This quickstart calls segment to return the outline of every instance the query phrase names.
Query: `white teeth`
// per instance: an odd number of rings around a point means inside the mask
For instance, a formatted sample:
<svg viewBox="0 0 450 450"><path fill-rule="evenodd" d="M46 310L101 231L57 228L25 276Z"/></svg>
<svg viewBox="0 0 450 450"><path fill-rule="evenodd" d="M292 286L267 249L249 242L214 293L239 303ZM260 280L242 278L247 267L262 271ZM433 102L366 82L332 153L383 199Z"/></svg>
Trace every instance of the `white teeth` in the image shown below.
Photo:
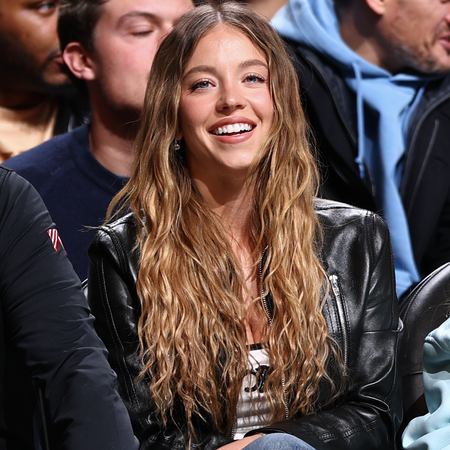
<svg viewBox="0 0 450 450"><path fill-rule="evenodd" d="M237 123L232 125L232 124L221 127L219 127L215 130L212 132L217 135L218 135L230 133L238 133L242 131L250 131L254 128L253 127L247 123Z"/></svg>

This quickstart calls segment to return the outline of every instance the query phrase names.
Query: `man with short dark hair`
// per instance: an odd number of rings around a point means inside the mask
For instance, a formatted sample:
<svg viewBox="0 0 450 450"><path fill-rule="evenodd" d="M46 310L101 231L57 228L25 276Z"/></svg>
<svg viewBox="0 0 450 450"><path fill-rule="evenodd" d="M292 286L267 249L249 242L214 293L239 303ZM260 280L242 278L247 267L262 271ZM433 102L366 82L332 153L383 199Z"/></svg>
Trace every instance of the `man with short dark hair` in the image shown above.
<svg viewBox="0 0 450 450"><path fill-rule="evenodd" d="M307 113L317 142L322 178L322 196L382 213L390 228L395 259L397 290L399 297L423 277L450 259L450 74L450 2L438 0L320 0L292 0L274 17L273 24L285 38L294 54Z"/></svg>
<svg viewBox="0 0 450 450"><path fill-rule="evenodd" d="M143 104L147 81L154 55L159 44L178 18L192 6L191 0L64 0L61 4L59 24L59 31L64 60L72 73L87 88L92 114L91 125L81 127L66 135L58 137L18 157L8 161L7 165L29 180L38 190L57 225L69 257L81 280L87 277L88 260L87 250L95 231L91 227L97 227L104 221L107 208L114 195L122 188L129 175L133 158L132 149Z"/></svg>
<svg viewBox="0 0 450 450"><path fill-rule="evenodd" d="M83 123L87 112L87 106L73 97L74 91L68 80L60 52L56 30L58 3L53 1L13 0L0 0L0 163L5 160L45 141L58 134L63 133Z"/></svg>

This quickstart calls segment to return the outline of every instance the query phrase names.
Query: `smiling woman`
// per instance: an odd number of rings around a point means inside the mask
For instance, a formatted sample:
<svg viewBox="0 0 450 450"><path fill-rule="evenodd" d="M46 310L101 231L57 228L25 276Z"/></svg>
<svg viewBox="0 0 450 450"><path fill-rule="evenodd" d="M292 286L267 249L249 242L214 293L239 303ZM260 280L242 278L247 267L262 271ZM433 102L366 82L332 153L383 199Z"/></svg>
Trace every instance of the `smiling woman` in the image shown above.
<svg viewBox="0 0 450 450"><path fill-rule="evenodd" d="M186 148L186 159L192 178L205 189L217 191L237 170L242 171L242 181L264 140L268 136L274 114L273 105L269 87L269 70L265 55L257 49L247 36L226 25L214 27L200 42L186 68L183 78L180 105L180 130L177 139L183 138ZM202 196L208 195L205 191Z"/></svg>
<svg viewBox="0 0 450 450"><path fill-rule="evenodd" d="M385 225L376 215L339 204L315 200L317 170L307 141L307 126L300 102L297 77L280 38L267 22L243 7L227 2L199 7L185 15L159 47L149 80L131 180L109 207L115 213L97 235L90 249L89 300L96 319L96 328L109 350L110 363L118 374L120 389L142 448L241 449L392 449L401 413L396 356L400 329L393 286L393 271L388 234Z"/></svg>

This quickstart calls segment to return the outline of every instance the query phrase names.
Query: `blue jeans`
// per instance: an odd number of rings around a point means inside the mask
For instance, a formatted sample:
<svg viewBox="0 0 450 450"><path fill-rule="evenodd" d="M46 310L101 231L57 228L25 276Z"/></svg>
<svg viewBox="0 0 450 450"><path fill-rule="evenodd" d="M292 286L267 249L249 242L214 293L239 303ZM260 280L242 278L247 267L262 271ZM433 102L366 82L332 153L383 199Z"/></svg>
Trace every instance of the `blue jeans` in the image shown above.
<svg viewBox="0 0 450 450"><path fill-rule="evenodd" d="M242 450L315 450L314 448L302 440L298 438L288 434L282 433L273 433L261 437L252 442Z"/></svg>

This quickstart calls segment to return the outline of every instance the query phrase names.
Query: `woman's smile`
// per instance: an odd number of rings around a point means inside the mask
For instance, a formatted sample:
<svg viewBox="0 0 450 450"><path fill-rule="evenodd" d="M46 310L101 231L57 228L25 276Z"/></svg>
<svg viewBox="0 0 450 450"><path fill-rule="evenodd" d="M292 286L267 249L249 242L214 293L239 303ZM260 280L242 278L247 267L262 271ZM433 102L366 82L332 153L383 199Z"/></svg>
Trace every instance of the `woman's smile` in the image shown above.
<svg viewBox="0 0 450 450"><path fill-rule="evenodd" d="M210 131L210 133L214 135L219 142L227 144L235 144L247 141L253 135L253 131L257 126L255 122L243 117L234 117L232 118L222 119L214 125Z"/></svg>

